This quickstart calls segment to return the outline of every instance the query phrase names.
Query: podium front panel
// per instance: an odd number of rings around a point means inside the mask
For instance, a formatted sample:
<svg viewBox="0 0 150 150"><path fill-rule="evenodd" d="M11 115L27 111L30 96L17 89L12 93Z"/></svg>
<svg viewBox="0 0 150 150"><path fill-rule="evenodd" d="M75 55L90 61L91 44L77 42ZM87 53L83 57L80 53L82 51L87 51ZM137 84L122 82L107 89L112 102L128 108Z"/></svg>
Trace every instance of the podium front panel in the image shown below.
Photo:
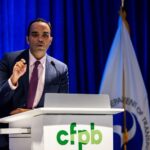
<svg viewBox="0 0 150 150"><path fill-rule="evenodd" d="M22 143L19 139L20 145L21 145L27 148L23 150L29 150L29 144L31 141L31 150L47 150L51 149L60 150L69 150L67 149L74 150L96 150L103 149L112 150L113 148L113 136L112 119L112 115L69 115L65 114L67 115L43 115L37 116L33 118L29 121L28 119L28 122L32 122L31 129L31 136L25 139L22 136ZM20 150L12 143L15 143L17 139L14 135L10 139L10 145L12 150ZM22 120L20 124L18 121L18 124L23 125L23 121ZM13 122L13 127L15 126Z"/></svg>

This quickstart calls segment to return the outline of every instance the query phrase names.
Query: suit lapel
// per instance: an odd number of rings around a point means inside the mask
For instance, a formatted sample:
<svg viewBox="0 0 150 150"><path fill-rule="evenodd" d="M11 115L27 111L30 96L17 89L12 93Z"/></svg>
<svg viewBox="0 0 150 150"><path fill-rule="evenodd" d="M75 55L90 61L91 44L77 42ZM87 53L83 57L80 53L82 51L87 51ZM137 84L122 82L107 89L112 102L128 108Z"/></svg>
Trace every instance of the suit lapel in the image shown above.
<svg viewBox="0 0 150 150"><path fill-rule="evenodd" d="M22 107L26 106L26 102L28 93L29 81L29 50L23 50L16 58L14 61L14 64L22 59L25 59L27 64L27 69L25 73L19 80L17 91L16 94L17 92L16 96L24 95L21 97L15 97L15 102L17 107L20 106L18 107ZM18 99L18 101L16 104L16 100Z"/></svg>
<svg viewBox="0 0 150 150"><path fill-rule="evenodd" d="M48 88L50 85L50 83L52 79L51 78L52 74L51 74L53 67L51 64L51 58L48 56L46 56L46 62L45 66L46 64L45 69L45 79L43 93L40 101L38 105L38 107L44 106L44 96L47 91L48 93Z"/></svg>
<svg viewBox="0 0 150 150"><path fill-rule="evenodd" d="M27 97L29 86L29 50L25 50L20 56L20 58L24 58L26 60L27 68L26 72L22 77L20 81L20 84L24 85L23 86L24 92L26 93L26 97Z"/></svg>
<svg viewBox="0 0 150 150"><path fill-rule="evenodd" d="M51 63L51 58L47 56L46 59L46 63L45 74L45 78L44 91L46 91L46 89L49 85L50 81L51 83L52 77L53 67Z"/></svg>

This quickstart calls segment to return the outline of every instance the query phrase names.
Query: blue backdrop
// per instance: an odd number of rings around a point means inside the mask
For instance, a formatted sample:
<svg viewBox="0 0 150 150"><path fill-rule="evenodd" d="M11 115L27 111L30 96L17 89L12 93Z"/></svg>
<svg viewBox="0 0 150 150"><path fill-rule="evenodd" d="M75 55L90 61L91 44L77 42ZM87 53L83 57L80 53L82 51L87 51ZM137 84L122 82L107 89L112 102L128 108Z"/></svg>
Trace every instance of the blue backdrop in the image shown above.
<svg viewBox="0 0 150 150"><path fill-rule="evenodd" d="M27 48L26 39L25 41L27 27L30 21L33 19L41 17L51 22L52 26L53 43L48 51L49 54L65 62L69 66L70 88L70 93L98 93L101 79L106 61L108 53L116 31L118 22L118 14L122 0L0 0L0 59L5 52L14 51ZM131 37L134 46L145 83L149 95L150 93L150 79L149 81L150 72L149 68L150 62L149 56L150 42L150 14L148 10L150 4L149 0L125 0L125 6L127 13L127 19L130 25Z"/></svg>

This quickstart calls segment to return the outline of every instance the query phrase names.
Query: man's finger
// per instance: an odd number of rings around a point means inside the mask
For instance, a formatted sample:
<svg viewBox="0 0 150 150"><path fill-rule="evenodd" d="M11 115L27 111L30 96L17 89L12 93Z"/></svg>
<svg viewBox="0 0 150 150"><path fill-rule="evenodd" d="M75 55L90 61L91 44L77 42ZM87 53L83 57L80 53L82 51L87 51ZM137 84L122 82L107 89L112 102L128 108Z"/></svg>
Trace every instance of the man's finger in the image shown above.
<svg viewBox="0 0 150 150"><path fill-rule="evenodd" d="M29 111L31 109L18 108L10 112L10 115L18 114L19 113Z"/></svg>
<svg viewBox="0 0 150 150"><path fill-rule="evenodd" d="M21 59L21 61L24 63L22 64L26 64L26 60L25 59Z"/></svg>

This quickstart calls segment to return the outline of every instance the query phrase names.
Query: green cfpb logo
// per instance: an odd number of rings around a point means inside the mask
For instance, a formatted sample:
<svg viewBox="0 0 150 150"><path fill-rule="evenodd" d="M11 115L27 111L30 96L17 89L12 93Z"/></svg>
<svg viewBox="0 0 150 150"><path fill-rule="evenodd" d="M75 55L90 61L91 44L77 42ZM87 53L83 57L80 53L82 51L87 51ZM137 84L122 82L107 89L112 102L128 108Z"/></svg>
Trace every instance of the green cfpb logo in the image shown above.
<svg viewBox="0 0 150 150"><path fill-rule="evenodd" d="M102 132L100 130L96 130L95 127L94 123L91 123L90 126L90 131L89 131L85 129L80 130L79 128L79 130L75 129L77 127L76 123L71 123L70 126L70 132L69 134L66 130L62 130L58 131L57 136L57 141L60 145L64 146L63 145L69 144L73 146L73 145L78 144L78 150L82 150L83 145L87 145L88 143L95 144L100 144L102 141Z"/></svg>

